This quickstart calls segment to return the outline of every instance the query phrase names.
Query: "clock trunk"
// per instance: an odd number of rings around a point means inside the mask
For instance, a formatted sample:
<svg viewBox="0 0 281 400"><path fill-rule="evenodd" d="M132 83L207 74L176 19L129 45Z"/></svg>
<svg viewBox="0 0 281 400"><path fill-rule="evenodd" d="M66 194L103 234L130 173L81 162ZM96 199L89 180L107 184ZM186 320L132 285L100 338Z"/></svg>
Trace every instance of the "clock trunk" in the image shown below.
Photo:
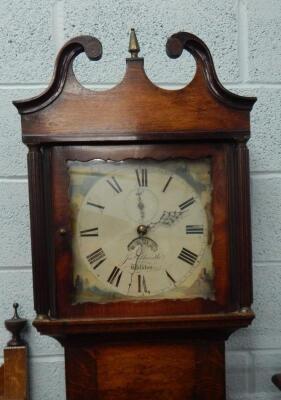
<svg viewBox="0 0 281 400"><path fill-rule="evenodd" d="M170 339L160 337L143 340L136 336L121 342L93 340L89 339L89 344L80 346L79 339L74 342L65 344L65 356L67 361L66 380L68 389L67 396L68 400L83 400L94 399L111 400L115 399L122 400L147 400L152 398L156 400L208 400L212 399L221 400L225 399L225 379L224 340L215 339L211 341L203 338L179 338L173 334L173 344ZM83 376L77 374L77 367L83 370ZM81 387L86 387L87 391L81 391Z"/></svg>

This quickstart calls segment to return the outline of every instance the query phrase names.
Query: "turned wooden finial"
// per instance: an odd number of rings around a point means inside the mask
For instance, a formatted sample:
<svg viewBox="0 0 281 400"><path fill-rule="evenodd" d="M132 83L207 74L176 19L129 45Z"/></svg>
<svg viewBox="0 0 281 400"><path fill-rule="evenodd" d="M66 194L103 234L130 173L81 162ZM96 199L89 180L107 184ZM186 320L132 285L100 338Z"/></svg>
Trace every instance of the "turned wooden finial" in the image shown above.
<svg viewBox="0 0 281 400"><path fill-rule="evenodd" d="M131 31L130 36L129 47L129 51L131 54L131 58L138 58L138 54L140 50L139 44L138 41L136 34L135 29L132 28Z"/></svg>
<svg viewBox="0 0 281 400"><path fill-rule="evenodd" d="M12 347L25 345L25 341L21 338L20 334L27 322L27 320L25 319L20 318L18 314L18 310L19 304L14 302L13 306L14 310L14 314L12 318L7 320L5 320L5 325L8 331L12 333L12 338L7 344L7 346Z"/></svg>

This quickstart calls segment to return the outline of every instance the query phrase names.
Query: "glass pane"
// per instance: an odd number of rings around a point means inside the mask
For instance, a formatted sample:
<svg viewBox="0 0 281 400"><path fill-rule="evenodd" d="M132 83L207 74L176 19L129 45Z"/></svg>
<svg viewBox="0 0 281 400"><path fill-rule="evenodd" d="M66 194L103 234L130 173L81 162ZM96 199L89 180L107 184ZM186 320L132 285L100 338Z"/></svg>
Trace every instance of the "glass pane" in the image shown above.
<svg viewBox="0 0 281 400"><path fill-rule="evenodd" d="M212 254L211 249L213 239L211 209L212 191L210 158L193 161L181 159L164 161L142 160L130 160L119 162L93 160L88 162L68 161L68 167L70 178L70 198L72 214L75 299L73 303L94 302L101 303L126 300L171 299L190 299L198 297L206 299L214 299Z"/></svg>

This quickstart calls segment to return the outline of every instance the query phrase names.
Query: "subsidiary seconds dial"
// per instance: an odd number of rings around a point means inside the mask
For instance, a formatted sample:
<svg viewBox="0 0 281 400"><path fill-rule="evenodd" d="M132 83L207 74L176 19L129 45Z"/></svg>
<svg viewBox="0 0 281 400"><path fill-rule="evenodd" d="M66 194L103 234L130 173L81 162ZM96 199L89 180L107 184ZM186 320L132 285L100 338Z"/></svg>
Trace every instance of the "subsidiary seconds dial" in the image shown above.
<svg viewBox="0 0 281 400"><path fill-rule="evenodd" d="M184 281L191 281L186 285L191 285L200 272L200 261L207 245L207 216L197 192L191 184L179 174L173 173L168 169L152 164L141 163L137 164L114 164L100 173L95 181L88 191L80 207L75 235L82 261L102 285L106 291L113 291L125 296L143 297L156 296L160 294L177 288ZM198 268L198 274L193 272Z"/></svg>

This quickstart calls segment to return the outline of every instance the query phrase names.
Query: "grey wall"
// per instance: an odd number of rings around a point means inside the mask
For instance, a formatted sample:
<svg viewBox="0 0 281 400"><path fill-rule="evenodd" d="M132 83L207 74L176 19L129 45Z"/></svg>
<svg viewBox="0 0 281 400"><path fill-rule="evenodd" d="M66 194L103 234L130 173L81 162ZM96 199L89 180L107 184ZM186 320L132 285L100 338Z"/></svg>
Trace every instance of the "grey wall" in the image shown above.
<svg viewBox="0 0 281 400"><path fill-rule="evenodd" d="M10 316L12 301L20 301L22 314L31 320L33 316L30 248L25 149L20 140L20 128L19 117L10 102L14 99L25 98L42 91L51 78L55 54L66 39L79 34L91 34L103 41L104 55L99 63L89 63L84 56L80 56L76 64L77 77L92 88L104 89L121 80L124 70L129 28L136 27L147 72L150 78L161 86L175 88L190 80L194 71L194 62L187 55L176 61L167 58L164 48L166 37L179 30L190 31L201 37L207 44L212 52L219 77L227 87L238 93L256 95L258 100L252 115L252 138L249 143L251 158L252 212L254 263L254 287L256 319L252 327L232 336L227 347L228 376L227 380L229 399L240 399L271 400L281 398L270 381L270 375L281 370L281 245L281 213L280 206L281 184L281 142L279 129L281 120L281 0L153 0L132 1L118 0L82 0L49 1L45 0L1 0L0 5L0 252L0 322ZM63 351L59 344L53 340L41 337L29 326L26 336L30 344L32 400L64 400ZM6 342L9 336L0 323L0 349Z"/></svg>

